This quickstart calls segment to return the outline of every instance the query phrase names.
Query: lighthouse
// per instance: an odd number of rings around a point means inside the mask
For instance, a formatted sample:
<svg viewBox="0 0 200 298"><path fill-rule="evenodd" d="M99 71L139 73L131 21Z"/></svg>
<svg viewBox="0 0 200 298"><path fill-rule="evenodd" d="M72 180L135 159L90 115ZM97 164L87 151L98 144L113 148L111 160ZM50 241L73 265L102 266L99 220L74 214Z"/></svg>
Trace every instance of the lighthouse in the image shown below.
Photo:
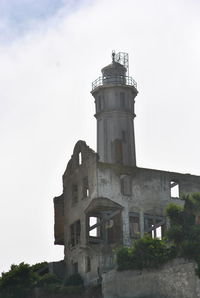
<svg viewBox="0 0 200 298"><path fill-rule="evenodd" d="M114 51L112 54L112 63L101 69L102 75L92 83L92 94L95 99L95 108L96 112L95 116L97 120L97 151L101 162L116 164L121 164L125 165L136 166L135 140L134 131L134 120L135 114L134 110L135 98L138 92L137 89L137 85L133 78L128 75L128 53L119 53L116 55Z"/></svg>

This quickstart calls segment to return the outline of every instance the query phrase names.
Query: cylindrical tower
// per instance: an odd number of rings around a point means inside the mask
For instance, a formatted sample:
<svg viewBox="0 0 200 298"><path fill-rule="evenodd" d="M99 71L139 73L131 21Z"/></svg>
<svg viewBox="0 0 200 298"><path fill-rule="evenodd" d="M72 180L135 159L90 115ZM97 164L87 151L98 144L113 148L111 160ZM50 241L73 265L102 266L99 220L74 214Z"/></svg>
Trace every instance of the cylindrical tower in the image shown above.
<svg viewBox="0 0 200 298"><path fill-rule="evenodd" d="M97 152L99 155L100 161L107 163L115 163L132 166L136 166L135 142L134 131L134 123L133 121L135 116L134 109L134 100L138 92L136 88L136 82L130 77L126 75L128 67L126 65L120 57L128 57L128 54L124 53L118 53L116 56L114 52L112 63L102 69L102 76L92 83L92 94L95 99L96 112L95 116L97 120ZM122 63L117 62L117 60L121 62L122 60Z"/></svg>

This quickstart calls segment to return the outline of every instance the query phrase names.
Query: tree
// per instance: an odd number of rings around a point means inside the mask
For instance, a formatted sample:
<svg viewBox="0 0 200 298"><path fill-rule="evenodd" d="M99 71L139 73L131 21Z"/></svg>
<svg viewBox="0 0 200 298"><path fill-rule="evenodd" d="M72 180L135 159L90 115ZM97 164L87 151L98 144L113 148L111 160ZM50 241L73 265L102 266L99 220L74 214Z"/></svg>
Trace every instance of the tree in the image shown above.
<svg viewBox="0 0 200 298"><path fill-rule="evenodd" d="M2 277L0 279L0 297L3 298L27 298L29 294L39 279L39 275L33 271L30 265L25 263L21 263L18 265L12 265L10 270L6 273L2 273Z"/></svg>
<svg viewBox="0 0 200 298"><path fill-rule="evenodd" d="M186 258L195 260L197 262L198 266L197 272L200 278L200 193L191 193L193 194L184 195L182 199L184 200L184 206L182 207L172 204L169 205L166 210L166 213L170 220L171 226L167 232L167 236L168 240L174 242L178 256Z"/></svg>

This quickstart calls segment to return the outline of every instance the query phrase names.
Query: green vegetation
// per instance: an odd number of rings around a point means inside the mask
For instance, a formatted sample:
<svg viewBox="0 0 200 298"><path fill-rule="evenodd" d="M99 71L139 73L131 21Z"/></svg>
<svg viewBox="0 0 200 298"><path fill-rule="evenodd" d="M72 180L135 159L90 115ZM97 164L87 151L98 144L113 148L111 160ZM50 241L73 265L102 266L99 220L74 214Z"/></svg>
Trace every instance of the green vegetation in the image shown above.
<svg viewBox="0 0 200 298"><path fill-rule="evenodd" d="M198 265L196 273L200 278L200 193L195 193L183 196L184 206L182 207L172 203L167 206L166 213L170 220L170 226L163 240L153 239L148 235L143 238L136 240L130 248L124 247L117 250L117 258L118 270L153 268L157 268L171 259L175 257L182 257L189 260L195 260ZM60 280L56 275L48 273L48 267L46 261L32 266L28 264L22 263L18 265L12 265L10 270L8 272L2 273L2 277L0 277L0 298L25 298L29 297L32 290L36 287L40 287L52 293L80 294L84 291L83 280L79 274L75 274L64 280Z"/></svg>
<svg viewBox="0 0 200 298"><path fill-rule="evenodd" d="M55 274L48 273L48 267L46 262L36 264L31 267L29 264L21 263L18 265L12 265L9 271L5 273L2 273L2 277L0 279L0 298L26 298L30 296L34 288L39 287L46 290L48 292L55 293L76 294L80 294L84 291L83 280L79 274L71 275L68 279L64 280L59 279Z"/></svg>
<svg viewBox="0 0 200 298"><path fill-rule="evenodd" d="M153 239L148 235L138 240L135 240L131 248L125 247L120 248L117 252L117 258L118 270L136 269L151 268L157 268L169 260L174 256L174 250L166 244L165 240Z"/></svg>
<svg viewBox="0 0 200 298"><path fill-rule="evenodd" d="M2 277L0 279L0 297L3 298L24 298L28 297L28 295L37 283L39 279L39 275L34 272L31 268L31 266L27 264L22 263L18 265L12 265L10 271L5 273L2 273Z"/></svg>
<svg viewBox="0 0 200 298"><path fill-rule="evenodd" d="M200 278L200 193L192 193L194 194L185 195L181 198L184 200L184 206L182 207L173 203L169 204L166 210L166 214L170 220L170 227L166 233L164 240L152 239L148 234L143 238L136 240L130 248L124 247L117 250L117 258L118 270L153 268L157 268L174 257L182 257L189 260L195 260L198 265L197 273Z"/></svg>
<svg viewBox="0 0 200 298"><path fill-rule="evenodd" d="M182 196L185 202L184 207L180 207L174 204L171 204L167 207L166 212L167 216L170 218L171 226L166 234L167 239L173 243L176 249L176 253L178 257L182 257L189 260L195 260L198 265L197 273L200 278L200 193L195 193L191 194Z"/></svg>

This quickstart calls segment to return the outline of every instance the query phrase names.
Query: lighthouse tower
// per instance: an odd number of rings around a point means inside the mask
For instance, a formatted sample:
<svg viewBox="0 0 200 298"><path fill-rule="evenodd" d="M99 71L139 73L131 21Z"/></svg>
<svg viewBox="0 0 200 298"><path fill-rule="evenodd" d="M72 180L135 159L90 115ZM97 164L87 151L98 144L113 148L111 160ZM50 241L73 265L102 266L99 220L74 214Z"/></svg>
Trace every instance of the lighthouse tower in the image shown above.
<svg viewBox="0 0 200 298"><path fill-rule="evenodd" d="M102 76L100 77L92 83L92 94L95 99L96 112L95 116L97 120L97 151L100 161L106 163L127 165L132 166L136 166L135 140L134 133L134 119L135 115L134 110L134 100L138 92L136 88L136 82L128 74L128 53L121 53L115 54L113 51L112 56L112 63L102 69Z"/></svg>
<svg viewBox="0 0 200 298"><path fill-rule="evenodd" d="M63 193L59 196L54 198L55 222L54 228L55 244L64 245L64 258L63 267L57 263L55 267L56 271L63 272L65 278L75 273L80 273L84 280L85 285L99 284L107 272L116 267L115 256L116 248L122 245L129 246L132 242L148 233L152 237L163 237L168 224L166 220L165 211L167 205L172 202L182 206L184 201L180 199L180 193L200 192L200 176L136 167L135 139L134 134L134 110L135 98L138 93L136 83L129 75L128 54L124 53L116 53L112 52L112 63L102 69L102 76L93 82L91 92L95 100L97 127L97 152L91 149L84 140L79 140L75 145L70 159L63 175ZM124 296L113 292L112 297L119 297ZM104 280L111 281L111 276L116 276L111 274ZM109 282L103 284L108 286L110 292Z"/></svg>

